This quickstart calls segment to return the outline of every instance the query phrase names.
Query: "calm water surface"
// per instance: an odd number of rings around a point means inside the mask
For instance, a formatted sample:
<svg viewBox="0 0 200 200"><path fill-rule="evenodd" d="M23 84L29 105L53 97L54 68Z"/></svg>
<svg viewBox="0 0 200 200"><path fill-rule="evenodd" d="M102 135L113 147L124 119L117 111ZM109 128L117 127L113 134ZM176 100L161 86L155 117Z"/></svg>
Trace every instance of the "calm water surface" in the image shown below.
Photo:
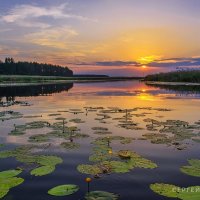
<svg viewBox="0 0 200 200"><path fill-rule="evenodd" d="M135 81L124 81L120 82L84 83L73 83L56 85L17 87L4 87L0 88L0 97L2 102L13 100L18 101L25 101L31 104L31 106L25 106L15 105L8 107L0 107L0 111L5 111L10 110L20 112L25 116L34 115L42 115L42 117L36 118L23 118L12 120L0 121L0 143L6 144L0 150L11 149L17 146L30 143L26 140L32 135L46 133L46 129L29 130L26 135L20 136L9 136L8 134L13 128L14 124L23 124L27 122L43 120L53 123L56 117L64 117L68 121L75 118L80 118L86 123L78 124L69 121L69 126L76 126L81 129L82 133L90 134L90 138L76 140L81 145L80 149L74 150L65 150L59 147L64 139L55 139L50 147L44 150L43 154L53 155L57 155L63 158L64 162L57 166L56 170L51 174L43 177L32 177L28 171L23 172L20 176L24 178L25 182L21 185L12 189L4 199L7 200L50 200L63 199L75 200L84 199L84 195L87 190L87 186L84 181L87 175L79 173L76 168L80 164L85 164L89 163L88 158L91 153L92 146L91 143L98 135L93 134L92 127L100 126L107 127L112 133L112 135L117 135L136 138L131 144L123 145L118 142L112 142L112 146L113 150L127 149L132 150L158 164L158 168L152 170L136 168L129 173L123 174L114 174L102 176L102 178L93 180L91 186L91 190L101 190L120 194L120 200L163 200L171 198L165 198L154 193L149 189L149 185L156 182L174 184L183 187L200 184L199 178L186 175L180 172L179 168L187 163L187 159L195 158L200 159L199 153L200 151L199 143L188 140L186 149L181 151L177 150L174 146L170 146L163 144L153 144L147 140L139 140L143 134L148 133L144 119L151 118L161 121L172 120L181 120L186 121L192 124L200 120L200 93L198 88L156 87L148 86L141 82ZM142 108L151 107L151 110L139 110L134 113L139 114L146 112L145 116L135 116L133 121L138 123L142 130L128 130L117 127L117 122L109 119L105 125L96 120L97 116L97 112L89 112L86 114L84 107L97 107L99 106L106 108L111 107L118 107L121 109L126 109L139 107ZM47 191L51 188L63 184L77 184L80 188L79 192L67 197L55 197L47 195ZM16 168L22 164L12 158L0 159L0 171ZM66 112L62 112L60 116L49 116L49 114L55 114L59 111L66 111L70 109L80 109L84 112L77 115ZM167 109L172 109L167 112L155 110L158 108Z"/></svg>

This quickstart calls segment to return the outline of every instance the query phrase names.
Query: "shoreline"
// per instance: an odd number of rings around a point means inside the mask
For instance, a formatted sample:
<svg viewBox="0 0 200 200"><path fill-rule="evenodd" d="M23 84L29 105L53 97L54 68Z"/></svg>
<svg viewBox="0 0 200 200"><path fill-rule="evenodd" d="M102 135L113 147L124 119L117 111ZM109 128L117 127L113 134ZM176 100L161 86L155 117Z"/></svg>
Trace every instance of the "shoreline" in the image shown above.
<svg viewBox="0 0 200 200"><path fill-rule="evenodd" d="M200 83L185 82L166 82L152 81L145 81L144 80L145 84L150 85L165 85L168 86L166 85L171 86L200 86Z"/></svg>
<svg viewBox="0 0 200 200"><path fill-rule="evenodd" d="M99 82L103 82L122 81L139 80L143 79L139 77L58 77L38 76L25 76L21 75L13 76L7 76L3 75L1 76L0 77L0 87L19 86L23 86L42 85L58 84L73 83L80 83Z"/></svg>

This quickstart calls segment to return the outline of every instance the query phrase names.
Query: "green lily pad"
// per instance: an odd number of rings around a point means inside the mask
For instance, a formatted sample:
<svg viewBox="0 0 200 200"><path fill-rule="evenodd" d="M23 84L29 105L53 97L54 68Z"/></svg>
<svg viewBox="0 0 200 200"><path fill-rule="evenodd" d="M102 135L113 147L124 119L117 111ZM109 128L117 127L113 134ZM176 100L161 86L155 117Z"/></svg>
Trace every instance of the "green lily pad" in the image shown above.
<svg viewBox="0 0 200 200"><path fill-rule="evenodd" d="M31 175L38 176L42 176L50 174L55 170L55 166L47 166L49 165L45 166L39 167L31 171Z"/></svg>
<svg viewBox="0 0 200 200"><path fill-rule="evenodd" d="M39 143L48 142L49 139L48 136L49 135L40 134L36 135L30 136L28 141L31 142L35 143Z"/></svg>
<svg viewBox="0 0 200 200"><path fill-rule="evenodd" d="M102 127L93 127L92 130L99 131L108 131L108 128Z"/></svg>
<svg viewBox="0 0 200 200"><path fill-rule="evenodd" d="M70 142L63 142L63 144L62 142L60 146L63 148L68 149L76 149L80 148L80 145L78 143Z"/></svg>
<svg viewBox="0 0 200 200"><path fill-rule="evenodd" d="M5 179L14 177L18 175L23 171L21 170L6 170L8 171L4 171L0 172L0 179Z"/></svg>
<svg viewBox="0 0 200 200"><path fill-rule="evenodd" d="M55 196L67 196L72 194L78 191L79 189L80 188L76 185L71 185L67 184L69 185L64 185L58 186L53 188L48 191L48 194Z"/></svg>
<svg viewBox="0 0 200 200"><path fill-rule="evenodd" d="M192 159L188 161L190 165L191 166L184 166L180 168L181 172L185 173L186 174L191 176L200 177L200 160L196 159Z"/></svg>
<svg viewBox="0 0 200 200"><path fill-rule="evenodd" d="M119 195L116 194L103 191L93 191L88 193L87 193L85 197L86 200L115 200L119 199Z"/></svg>
<svg viewBox="0 0 200 200"><path fill-rule="evenodd" d="M32 154L31 151L31 149L35 146L22 146L15 149L16 150L8 151L1 151L0 154L0 158L7 158L12 157L16 158L16 160L20 162L28 165L31 164L35 164L39 165L39 167L31 171L31 174L36 176L40 176L45 175L51 173L55 170L56 165L61 164L63 161L60 157L56 156L37 155Z"/></svg>
<svg viewBox="0 0 200 200"><path fill-rule="evenodd" d="M129 171L133 168L126 163L127 162L117 161L106 161L102 163L105 168L105 165L108 170L108 172L111 171L109 172L118 173L124 173L131 172Z"/></svg>
<svg viewBox="0 0 200 200"><path fill-rule="evenodd" d="M154 192L160 195L171 198L177 198L183 200L196 200L200 199L200 189L199 191L200 186L193 186L186 188L182 188L174 185L159 183L154 183L156 184L151 184L150 187Z"/></svg>
<svg viewBox="0 0 200 200"><path fill-rule="evenodd" d="M94 175L101 174L102 172L102 170L96 165L91 165L87 164L89 165L83 164L79 165L78 165L77 169L80 173Z"/></svg>
<svg viewBox="0 0 200 200"><path fill-rule="evenodd" d="M54 166L58 164L61 164L63 161L60 157L56 156L47 156L41 155L43 156L37 156L36 159L38 160L36 160L38 164L46 166Z"/></svg>
<svg viewBox="0 0 200 200"><path fill-rule="evenodd" d="M10 189L19 185L24 182L24 179L16 177L14 177L18 175L23 171L19 170L7 170L9 171L4 171L0 172L0 198L3 198L8 193Z"/></svg>
<svg viewBox="0 0 200 200"><path fill-rule="evenodd" d="M78 118L76 118L74 119L69 120L70 122L79 123L84 123L86 122Z"/></svg>

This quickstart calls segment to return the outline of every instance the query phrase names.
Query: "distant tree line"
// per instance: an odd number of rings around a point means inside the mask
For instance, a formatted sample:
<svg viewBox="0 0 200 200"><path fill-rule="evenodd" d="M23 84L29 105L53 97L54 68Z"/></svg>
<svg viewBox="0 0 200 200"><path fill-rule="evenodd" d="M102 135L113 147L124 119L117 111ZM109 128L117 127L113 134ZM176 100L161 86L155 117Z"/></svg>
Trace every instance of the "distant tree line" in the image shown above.
<svg viewBox="0 0 200 200"><path fill-rule="evenodd" d="M35 62L15 62L13 58L8 58L10 57L6 58L5 57L5 62L0 61L0 74L3 75L29 75L48 76L65 76L63 77L73 76L73 71L71 70L67 67L62 67L58 65L47 64L45 63L43 64Z"/></svg>
<svg viewBox="0 0 200 200"><path fill-rule="evenodd" d="M189 70L187 71L179 71L164 73L155 74L146 76L145 79L145 81L152 81L169 82L187 82L196 83L200 83L200 70Z"/></svg>

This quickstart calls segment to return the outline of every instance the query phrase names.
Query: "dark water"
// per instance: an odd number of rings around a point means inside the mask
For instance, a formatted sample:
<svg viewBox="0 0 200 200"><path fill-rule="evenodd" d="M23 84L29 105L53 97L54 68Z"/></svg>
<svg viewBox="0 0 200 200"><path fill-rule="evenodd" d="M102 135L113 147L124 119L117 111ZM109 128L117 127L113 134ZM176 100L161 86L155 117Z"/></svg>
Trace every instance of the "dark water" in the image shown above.
<svg viewBox="0 0 200 200"><path fill-rule="evenodd" d="M31 104L31 106L14 105L7 107L0 107L0 111L11 110L20 112L26 115L42 115L42 120L46 120L53 122L55 117L50 117L49 114L54 113L60 110L67 110L71 108L79 108L83 110L83 106L88 106L119 107L123 109L139 107L165 108L173 110L169 112L150 111L150 115L143 117L137 117L133 119L139 123L145 130L127 130L118 128L115 123L105 124L99 124L99 122L94 120L96 113L89 113L86 117L86 113L82 113L77 116L71 113L62 113L62 117L66 117L66 119L80 118L84 120L85 124L71 124L79 127L83 133L90 134L91 138L78 140L76 141L81 144L80 149L74 150L64 150L59 148L58 145L61 141L55 141L53 148L50 148L41 153L51 155L58 155L65 161L59 165L52 174L46 176L40 177L31 176L27 170L20 175L26 181L21 185L12 189L3 200L50 200L63 199L75 200L84 199L84 196L87 191L87 186L84 180L87 176L78 172L75 168L80 164L88 164L88 158L91 153L92 145L89 143L96 137L90 127L99 126L108 127L113 134L131 137L138 137L147 132L143 120L150 117L155 119L164 121L168 119L183 120L192 123L200 120L200 95L199 88L191 88L153 87L137 81L125 81L121 82L84 83L74 83L54 85L11 87L0 88L0 92L1 102L12 101L25 101ZM154 169L141 169L137 168L126 174L116 174L106 175L99 179L93 179L91 186L91 190L101 190L120 194L120 200L164 200L170 199L158 195L150 190L149 185L156 182L173 184L182 187L186 187L200 184L199 178L186 175L180 172L180 167L187 164L187 159L195 158L200 159L199 153L200 148L198 143L188 141L188 146L186 150L180 151L171 146L157 144L153 144L147 140L135 140L132 144L122 145L117 142L112 142L112 148L116 150L125 149L132 150L158 164L158 168ZM41 120L40 118L34 119L19 118L21 119L11 120L0 122L0 143L6 144L1 150L10 149L23 144L27 144L27 138L33 133L31 130L26 136L8 136L8 134L13 128L13 124L23 124L28 121ZM78 192L70 196L64 197L54 197L47 194L47 192L50 188L63 184L76 184L81 188ZM12 158L0 159L0 171L16 168L22 164ZM34 134L39 133L43 133L44 130L39 130L34 131ZM162 119L159 118L162 114Z"/></svg>

